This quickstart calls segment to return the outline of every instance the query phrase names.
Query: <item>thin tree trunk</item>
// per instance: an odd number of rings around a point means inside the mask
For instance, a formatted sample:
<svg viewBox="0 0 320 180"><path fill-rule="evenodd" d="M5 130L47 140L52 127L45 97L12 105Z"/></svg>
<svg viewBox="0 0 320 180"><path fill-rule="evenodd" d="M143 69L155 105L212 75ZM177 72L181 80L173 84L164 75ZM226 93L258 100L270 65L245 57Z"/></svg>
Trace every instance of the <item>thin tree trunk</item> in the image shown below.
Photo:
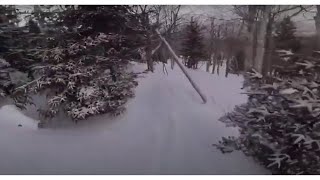
<svg viewBox="0 0 320 180"><path fill-rule="evenodd" d="M220 59L217 59L217 74L219 75L220 61Z"/></svg>
<svg viewBox="0 0 320 180"><path fill-rule="evenodd" d="M211 19L210 32L210 37L209 52L210 53L209 60L209 69L212 63L213 64L214 64L213 60L214 56L214 51L215 47L213 46L215 46L214 41L215 33L214 26L214 22L215 18L213 17L209 18ZM212 75L214 72L214 68L216 67L213 67L212 71Z"/></svg>
<svg viewBox="0 0 320 180"><path fill-rule="evenodd" d="M209 72L210 64L210 60L208 60L206 64L206 72Z"/></svg>
<svg viewBox="0 0 320 180"><path fill-rule="evenodd" d="M153 72L153 65L152 56L151 41L150 35L151 34L147 33L147 44L145 49L146 51L146 58L148 69L149 71Z"/></svg>
<svg viewBox="0 0 320 180"><path fill-rule="evenodd" d="M149 71L153 72L153 68L152 53L152 49L151 44L152 46L151 37L151 28L149 22L149 17L148 13L144 12L143 13L143 22L146 27L147 30L146 35L146 39L145 56L146 60L148 69Z"/></svg>
<svg viewBox="0 0 320 180"><path fill-rule="evenodd" d="M255 21L256 7L252 5L249 5L249 15L247 37L247 41L245 51L246 55L245 60L244 66L245 64L245 71L249 70L252 67L253 63L253 54L254 46L253 48L254 42L254 25Z"/></svg>
<svg viewBox="0 0 320 180"><path fill-rule="evenodd" d="M262 69L264 57L265 51L266 33L269 14L271 9L269 5L265 6L263 12L263 16L259 24L257 39L257 48L254 66L256 70L260 73L262 73Z"/></svg>
<svg viewBox="0 0 320 180"><path fill-rule="evenodd" d="M229 57L226 61L226 68L225 77L227 77L229 72Z"/></svg>
<svg viewBox="0 0 320 180"><path fill-rule="evenodd" d="M264 59L264 63L263 74L266 75L272 71L271 67L272 65L272 59L273 47L272 30L272 26L274 21L274 17L270 15L272 14L270 12L269 17L269 19L266 32L266 50Z"/></svg>
<svg viewBox="0 0 320 180"><path fill-rule="evenodd" d="M240 71L239 67L239 63L235 57L232 57L232 61L235 65L235 67L234 71L235 71L237 75L239 75L239 71Z"/></svg>
<svg viewBox="0 0 320 180"><path fill-rule="evenodd" d="M317 7L317 13L315 17L314 16L315 21L316 31L316 37L317 43L316 41L317 48L316 46L317 50L320 50L320 5L315 6Z"/></svg>
<svg viewBox="0 0 320 180"><path fill-rule="evenodd" d="M202 92L201 92L199 88L191 78L191 77L188 73L184 67L181 63L180 60L171 47L167 41L162 36L158 30L156 30L157 33L161 39L165 44L169 50L172 54L172 55L174 58L174 59L180 68L186 76L189 81L193 87L197 92L200 96L203 101L203 103L206 103L206 98Z"/></svg>
<svg viewBox="0 0 320 180"><path fill-rule="evenodd" d="M171 67L172 71L174 68L175 63L173 59L171 58L170 57Z"/></svg>
<svg viewBox="0 0 320 180"><path fill-rule="evenodd" d="M216 59L213 55L212 60L213 64L212 62L213 65L212 70L212 74L214 74L216 65Z"/></svg>
<svg viewBox="0 0 320 180"><path fill-rule="evenodd" d="M251 61L252 67L255 67L255 61L257 52L258 36L258 31L259 25L258 23L260 22L255 21L253 25L253 30L254 28L253 35L253 39L252 54L252 63Z"/></svg>

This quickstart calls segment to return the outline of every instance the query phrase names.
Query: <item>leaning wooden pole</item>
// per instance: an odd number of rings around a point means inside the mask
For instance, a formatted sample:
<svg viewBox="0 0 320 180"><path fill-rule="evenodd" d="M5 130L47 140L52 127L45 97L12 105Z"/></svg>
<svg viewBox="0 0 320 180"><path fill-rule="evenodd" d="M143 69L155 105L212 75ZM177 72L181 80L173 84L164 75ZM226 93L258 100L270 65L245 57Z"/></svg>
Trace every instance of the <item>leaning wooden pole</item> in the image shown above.
<svg viewBox="0 0 320 180"><path fill-rule="evenodd" d="M160 33L157 29L156 31L160 38L164 43L167 47L174 58L173 58L180 68L185 75L186 76L193 87L197 92L200 96L203 101L203 103L206 103L207 102L206 98L202 92L201 92L199 88L191 78L190 76L183 65L181 63L178 57L173 50L170 45L166 40Z"/></svg>

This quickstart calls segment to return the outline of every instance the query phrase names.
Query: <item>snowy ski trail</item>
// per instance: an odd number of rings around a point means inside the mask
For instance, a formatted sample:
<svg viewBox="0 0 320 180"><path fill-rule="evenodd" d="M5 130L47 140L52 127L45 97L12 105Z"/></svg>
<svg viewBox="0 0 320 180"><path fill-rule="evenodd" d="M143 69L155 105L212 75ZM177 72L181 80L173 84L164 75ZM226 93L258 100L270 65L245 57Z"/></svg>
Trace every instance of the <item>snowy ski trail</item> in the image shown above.
<svg viewBox="0 0 320 180"><path fill-rule="evenodd" d="M143 74L144 77L139 79L139 84L136 89L136 96L127 103L127 109L124 114L112 119L107 115L98 116L71 126L49 129L36 129L36 121L24 115L11 105L2 106L0 110L0 174L270 174L266 170L251 159L240 152L235 152L228 154L223 154L211 145L220 140L222 136L237 135L237 129L225 127L224 123L218 122L218 118L224 114L224 110L231 111L234 105L244 103L246 99L245 95L240 95L241 77L234 75L225 78L223 73L218 76L200 70L188 70L208 99L207 104L202 104L201 99L177 66L172 71L167 64L168 76L162 72L162 65L158 64L154 73ZM140 72L145 69L144 65L136 64L133 69ZM17 126L22 123L22 127Z"/></svg>

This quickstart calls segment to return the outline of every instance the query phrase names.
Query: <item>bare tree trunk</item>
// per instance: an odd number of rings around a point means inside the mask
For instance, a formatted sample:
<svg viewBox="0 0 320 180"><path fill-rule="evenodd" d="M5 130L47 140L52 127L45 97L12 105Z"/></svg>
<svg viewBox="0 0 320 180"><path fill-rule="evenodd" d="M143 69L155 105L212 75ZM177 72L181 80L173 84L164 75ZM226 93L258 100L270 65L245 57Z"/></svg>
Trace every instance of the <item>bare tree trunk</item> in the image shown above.
<svg viewBox="0 0 320 180"><path fill-rule="evenodd" d="M214 74L216 65L216 59L213 55L212 60L213 64L212 62L213 65L212 70L212 74Z"/></svg>
<svg viewBox="0 0 320 180"><path fill-rule="evenodd" d="M320 5L315 6L317 7L317 13L315 17L314 16L315 21L316 31L317 45L316 49L317 47L317 50L320 50Z"/></svg>
<svg viewBox="0 0 320 180"><path fill-rule="evenodd" d="M149 16L147 12L145 10L146 6L143 8L141 5L140 7L143 12L142 11L143 21L142 19L144 26L145 26L147 31L146 34L146 40L145 55L145 59L147 63L148 70L152 72L153 72L153 68L152 53L153 53L152 50L151 33L151 29L150 25Z"/></svg>
<svg viewBox="0 0 320 180"><path fill-rule="evenodd" d="M211 64L209 59L206 63L206 72L209 72L210 64Z"/></svg>
<svg viewBox="0 0 320 180"><path fill-rule="evenodd" d="M245 71L249 70L252 67L253 63L253 57L254 33L254 25L255 21L256 7L252 5L249 5L248 10L249 8L249 15L247 34L247 41L245 51L246 55L245 60L244 66L245 64Z"/></svg>
<svg viewBox="0 0 320 180"><path fill-rule="evenodd" d="M190 75L188 73L184 67L181 63L180 60L171 47L167 41L162 36L158 30L156 30L157 33L161 39L165 44L169 50L172 54L173 57L180 68L186 76L189 81L193 87L197 92L200 96L203 101L203 103L206 103L207 102L206 98L202 92L200 90L193 80L192 80Z"/></svg>
<svg viewBox="0 0 320 180"><path fill-rule="evenodd" d="M153 72L153 65L152 56L151 41L150 33L147 33L147 44L145 49L146 53L146 58L148 69L149 71Z"/></svg>
<svg viewBox="0 0 320 180"><path fill-rule="evenodd" d="M258 30L257 41L257 48L255 60L254 65L255 69L260 73L262 73L262 69L264 58L265 50L266 34L268 19L270 12L271 9L269 5L265 6L264 5L263 16L260 21Z"/></svg>
<svg viewBox="0 0 320 180"><path fill-rule="evenodd" d="M215 45L214 42L215 35L214 22L215 18L213 17L209 18L211 19L210 32L209 30L210 38L209 50L210 58L211 58L213 53L214 53L215 48L214 45Z"/></svg>
<svg viewBox="0 0 320 180"><path fill-rule="evenodd" d="M226 58L224 53L222 51L222 53L220 61L220 66L224 65L223 64L223 60Z"/></svg>
<svg viewBox="0 0 320 180"><path fill-rule="evenodd" d="M225 77L227 77L229 72L229 60L230 62L229 57L226 61L226 68Z"/></svg>
<svg viewBox="0 0 320 180"><path fill-rule="evenodd" d="M266 50L264 59L264 63L263 74L266 75L272 71L271 67L272 65L272 59L273 47L272 30L272 26L274 21L274 17L270 15L272 14L270 12L269 17L269 19L266 32Z"/></svg>
<svg viewBox="0 0 320 180"><path fill-rule="evenodd" d="M252 67L255 67L255 61L257 53L258 35L258 31L259 25L257 21L254 21L253 28L254 29L253 34L253 38L252 53L252 63L251 61Z"/></svg>
<svg viewBox="0 0 320 180"><path fill-rule="evenodd" d="M217 58L217 74L219 75L220 61L221 60Z"/></svg>
<svg viewBox="0 0 320 180"><path fill-rule="evenodd" d="M238 76L239 74L239 64L236 58L234 57L232 57L232 61L234 64L234 71L235 71Z"/></svg>
<svg viewBox="0 0 320 180"><path fill-rule="evenodd" d="M172 58L170 59L171 63L171 69L175 69L174 68L175 63L173 59Z"/></svg>

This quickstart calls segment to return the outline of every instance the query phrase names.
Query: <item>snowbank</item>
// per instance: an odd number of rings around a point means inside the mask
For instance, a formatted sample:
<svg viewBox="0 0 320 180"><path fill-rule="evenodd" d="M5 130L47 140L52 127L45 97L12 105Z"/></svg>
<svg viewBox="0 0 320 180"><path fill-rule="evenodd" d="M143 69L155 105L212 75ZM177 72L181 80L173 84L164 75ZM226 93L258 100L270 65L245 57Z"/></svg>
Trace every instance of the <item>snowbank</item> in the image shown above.
<svg viewBox="0 0 320 180"><path fill-rule="evenodd" d="M7 130L14 130L23 128L24 129L37 129L37 121L26 116L14 105L5 105L0 108L0 120L1 126ZM19 126L20 124L21 126L21 127Z"/></svg>

